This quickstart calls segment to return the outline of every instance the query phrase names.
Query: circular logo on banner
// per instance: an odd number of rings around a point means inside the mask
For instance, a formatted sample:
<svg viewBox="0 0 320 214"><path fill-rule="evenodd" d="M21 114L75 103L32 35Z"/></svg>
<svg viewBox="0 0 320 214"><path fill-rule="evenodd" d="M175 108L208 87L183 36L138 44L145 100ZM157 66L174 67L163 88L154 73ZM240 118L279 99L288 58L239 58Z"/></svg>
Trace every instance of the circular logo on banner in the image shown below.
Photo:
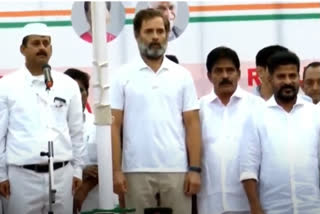
<svg viewBox="0 0 320 214"><path fill-rule="evenodd" d="M136 8L136 12L137 12L142 9L150 8L154 8L159 10L160 11L167 17L170 22L170 28L169 41L173 40L177 38L183 33L187 26L189 21L189 10L187 2L165 1L152 1L148 2L138 2Z"/></svg>
<svg viewBox="0 0 320 214"><path fill-rule="evenodd" d="M80 38L87 42L92 43L92 34L91 13L91 9L90 11L91 3L89 0L84 2L76 2L73 4L71 17L72 25L75 31ZM106 14L105 20L107 28L106 37L106 42L110 42L116 38L119 35L125 24L125 11L124 7L121 2L107 1L109 2L105 2Z"/></svg>

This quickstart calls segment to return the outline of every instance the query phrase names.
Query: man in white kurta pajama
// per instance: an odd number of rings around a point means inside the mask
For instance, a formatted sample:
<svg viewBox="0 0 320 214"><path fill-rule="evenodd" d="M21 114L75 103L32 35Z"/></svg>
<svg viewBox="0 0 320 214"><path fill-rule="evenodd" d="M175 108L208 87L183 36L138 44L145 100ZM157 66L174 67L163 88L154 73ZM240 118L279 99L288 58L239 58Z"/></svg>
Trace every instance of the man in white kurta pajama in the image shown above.
<svg viewBox="0 0 320 214"><path fill-rule="evenodd" d="M245 91L238 86L238 81L240 77L239 62L238 56L233 50L223 47L218 47L209 54L207 60L208 78L213 83L214 89L210 94L201 98L200 103L200 117L202 130L203 148L203 156L202 165L203 173L202 180L203 186L201 191L198 195L198 206L200 214L220 214L249 213L249 204L242 186L239 179L239 162L240 138L245 128L243 124L250 113L252 106L265 104L262 99Z"/></svg>
<svg viewBox="0 0 320 214"><path fill-rule="evenodd" d="M320 117L320 113L316 106L297 95L299 87L299 60L297 56L290 52L282 52L272 56L268 65L274 92L274 96L269 99L264 107L253 113L251 119L245 124L248 131L244 133L243 141L245 145L241 151L240 160L241 179L243 182L250 203L251 213L260 214L313 214L320 213L319 168Z"/></svg>

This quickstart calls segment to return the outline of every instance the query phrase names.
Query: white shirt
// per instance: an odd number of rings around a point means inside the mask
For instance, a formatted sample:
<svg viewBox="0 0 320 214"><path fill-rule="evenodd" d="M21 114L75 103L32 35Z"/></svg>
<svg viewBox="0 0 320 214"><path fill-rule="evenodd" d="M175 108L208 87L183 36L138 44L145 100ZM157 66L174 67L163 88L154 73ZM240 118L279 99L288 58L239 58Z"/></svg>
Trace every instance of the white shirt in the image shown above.
<svg viewBox="0 0 320 214"><path fill-rule="evenodd" d="M261 94L261 86L259 85L257 86L253 89L252 94L256 95L254 96L262 97Z"/></svg>
<svg viewBox="0 0 320 214"><path fill-rule="evenodd" d="M45 89L44 79L43 75L39 76L32 76L30 72L24 67L19 70L11 74L7 75L0 80L0 181L7 180L7 165L46 164L48 161L48 157L41 157L39 152L48 151L48 141L52 140L54 144L54 162L70 161L75 170L74 176L81 178L84 153L82 107L79 88L76 82L69 77L63 74L52 70L51 72L54 82L53 86L48 94Z"/></svg>
<svg viewBox="0 0 320 214"><path fill-rule="evenodd" d="M245 130L244 123L253 108L257 107L257 105L264 105L265 103L262 99L245 91L238 86L238 87L230 99L229 103L225 106L213 91L209 95L205 96L200 99L200 116L202 131L203 149L202 170L202 187L199 195L198 206L201 213L206 211L201 211L201 203L213 203L211 213L219 214L230 211L249 211L249 207L247 198L243 188L239 180L240 173L239 168L240 137ZM206 202L207 198L211 198L212 202Z"/></svg>
<svg viewBox="0 0 320 214"><path fill-rule="evenodd" d="M311 214L320 213L319 171L320 116L319 110L312 103L308 103L298 96L297 101L290 113L288 113L280 106L276 102L274 97L267 101L266 106L260 110L255 112L245 125L248 131L244 132L243 144L244 144L240 160L241 180L252 179L259 179L260 200L266 213L297 214Z"/></svg>
<svg viewBox="0 0 320 214"><path fill-rule="evenodd" d="M312 98L304 94L302 94L298 96L301 96L301 98L308 102L313 103L313 102Z"/></svg>
<svg viewBox="0 0 320 214"><path fill-rule="evenodd" d="M183 172L187 171L187 159L185 135L182 113L188 111L198 109L199 106L195 88L191 75L186 69L164 57L163 63L156 73L151 70L140 58L133 63L126 65L121 68L111 86L111 103L112 109L124 110L123 135L123 155L122 168L124 172Z"/></svg>
<svg viewBox="0 0 320 214"><path fill-rule="evenodd" d="M96 138L96 127L94 124L94 115L85 110L84 113L84 141L86 148L87 155L86 156L85 161L85 165L97 165L97 145L95 140Z"/></svg>

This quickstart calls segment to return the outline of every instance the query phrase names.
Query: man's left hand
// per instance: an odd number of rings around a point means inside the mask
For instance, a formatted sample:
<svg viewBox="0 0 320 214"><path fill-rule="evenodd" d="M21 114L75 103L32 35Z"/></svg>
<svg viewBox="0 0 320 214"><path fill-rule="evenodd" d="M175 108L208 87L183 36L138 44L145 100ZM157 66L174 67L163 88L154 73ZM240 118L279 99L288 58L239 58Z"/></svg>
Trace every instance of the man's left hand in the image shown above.
<svg viewBox="0 0 320 214"><path fill-rule="evenodd" d="M80 213L82 205L86 198L88 194L88 193L85 188L80 187L76 192L74 195L73 209L73 213L75 214Z"/></svg>
<svg viewBox="0 0 320 214"><path fill-rule="evenodd" d="M196 172L193 172L191 171L186 173L184 184L184 191L186 195L190 196L194 194L197 194L200 190L201 184L201 180L200 173Z"/></svg>
<svg viewBox="0 0 320 214"><path fill-rule="evenodd" d="M80 188L82 184L82 180L76 177L73 177L72 188L72 194L74 195L76 191Z"/></svg>

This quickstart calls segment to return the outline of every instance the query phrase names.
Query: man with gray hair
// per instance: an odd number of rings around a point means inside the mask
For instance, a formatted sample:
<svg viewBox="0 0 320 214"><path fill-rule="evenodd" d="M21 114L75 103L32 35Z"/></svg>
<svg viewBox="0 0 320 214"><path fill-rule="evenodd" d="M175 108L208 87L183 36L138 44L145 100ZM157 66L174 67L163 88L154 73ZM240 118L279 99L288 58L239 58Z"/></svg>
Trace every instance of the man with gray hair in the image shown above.
<svg viewBox="0 0 320 214"><path fill-rule="evenodd" d="M149 8L138 12L133 20L135 37L138 45L140 55L135 61L123 66L117 74L111 85L111 104L114 120L112 124L112 140L114 191L118 194L125 194L126 207L136 207L136 213L142 214L146 208L157 207L156 195L160 194L160 206L170 208L177 214L191 213L191 195L196 194L200 189L201 140L199 116L198 110L199 106L195 88L191 75L186 69L164 57L168 41L169 22L159 11Z"/></svg>
<svg viewBox="0 0 320 214"><path fill-rule="evenodd" d="M169 1L156 1L152 2L149 2L149 7L160 11L169 21L170 25L170 31L168 39L170 41L177 38L177 37L181 35L183 31L178 27L174 25L175 19L176 21L177 11L177 2Z"/></svg>
<svg viewBox="0 0 320 214"><path fill-rule="evenodd" d="M72 195L81 184L83 159L84 153L82 112L80 91L76 82L66 75L55 71L51 71L53 85L46 84L42 66L47 65L52 54L51 35L49 29L45 24L33 23L25 26L22 33L20 51L25 58L25 65L20 69L6 76L0 80L0 194L8 199L8 214L43 214L48 213L49 209L48 189L49 185L49 174L48 157L39 155L41 151L48 152L48 141L53 141L54 147L54 161L53 165L54 173L55 202L53 206L53 213L58 214L72 213Z"/></svg>

